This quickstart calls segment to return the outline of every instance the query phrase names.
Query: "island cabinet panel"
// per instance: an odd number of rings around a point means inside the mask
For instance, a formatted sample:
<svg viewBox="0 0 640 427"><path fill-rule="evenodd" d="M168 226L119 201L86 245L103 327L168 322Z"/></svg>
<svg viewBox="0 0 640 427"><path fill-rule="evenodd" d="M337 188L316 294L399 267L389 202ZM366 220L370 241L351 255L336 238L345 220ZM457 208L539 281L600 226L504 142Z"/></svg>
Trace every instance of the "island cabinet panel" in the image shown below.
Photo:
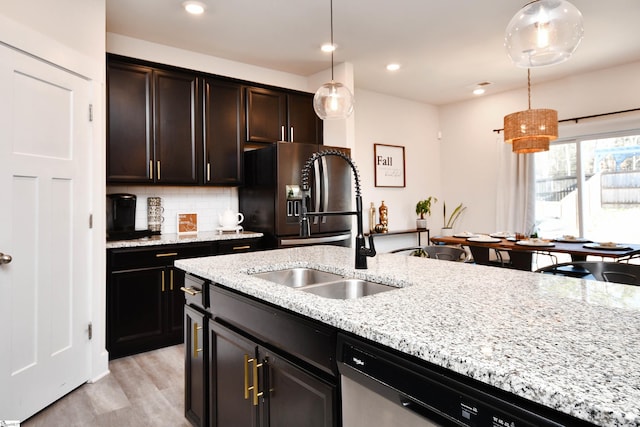
<svg viewBox="0 0 640 427"><path fill-rule="evenodd" d="M321 144L323 136L322 131L323 127L322 122L316 114L313 108L313 94L301 93L254 87L246 87L246 115L247 141L251 143L273 143L280 141Z"/></svg>
<svg viewBox="0 0 640 427"><path fill-rule="evenodd" d="M248 338L213 320L210 323L210 358L211 368L210 383L211 409L210 418L216 427L283 426L332 427L337 425L334 412L337 396L337 386L319 378L275 352L267 349Z"/></svg>
<svg viewBox="0 0 640 427"><path fill-rule="evenodd" d="M210 78L204 78L204 93L203 129L204 137L204 184L209 185L238 185L242 183L242 164L244 144L244 129L243 100L242 85Z"/></svg>
<svg viewBox="0 0 640 427"><path fill-rule="evenodd" d="M183 342L183 322L185 298L180 288L184 282L185 272L173 267L173 263L176 259L215 255L216 246L210 242L176 245L166 245L147 247L109 249L107 255L107 349L111 359L133 354Z"/></svg>
<svg viewBox="0 0 640 427"><path fill-rule="evenodd" d="M107 65L107 183L173 184L188 185L198 184L202 174L202 133L200 89L201 79L194 73L160 69L155 67L109 58Z"/></svg>
<svg viewBox="0 0 640 427"><path fill-rule="evenodd" d="M337 368L335 361L337 332L334 328L245 296L215 284L209 284L208 335L202 342L208 357L204 369L207 373L205 392L208 410L208 425L219 427L269 426L276 427L298 426L319 427L336 427L340 425ZM200 370L189 362L195 350L191 341L186 350L187 367L185 388L192 391L190 402L196 398L194 375L199 375ZM195 314L203 312L189 308L185 320L185 334L197 335L193 325ZM202 417L188 417L195 426ZM186 403L188 407L194 407L193 403Z"/></svg>
<svg viewBox="0 0 640 427"><path fill-rule="evenodd" d="M185 416L194 426L201 427L207 426L208 404L206 397L206 380L208 372L207 370L208 366L207 355L204 351L207 346L207 332L208 316L204 313L192 307L186 306L184 309L184 333L185 357Z"/></svg>

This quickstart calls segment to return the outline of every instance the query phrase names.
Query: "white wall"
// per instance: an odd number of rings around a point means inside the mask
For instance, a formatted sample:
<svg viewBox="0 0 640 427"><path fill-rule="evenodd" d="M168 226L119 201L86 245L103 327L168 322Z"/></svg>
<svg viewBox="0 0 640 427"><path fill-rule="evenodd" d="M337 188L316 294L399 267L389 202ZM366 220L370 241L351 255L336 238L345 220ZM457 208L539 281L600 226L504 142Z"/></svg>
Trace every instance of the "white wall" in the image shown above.
<svg viewBox="0 0 640 427"><path fill-rule="evenodd" d="M458 227L465 230L490 232L504 228L496 220L496 201L498 193L505 185L498 181L500 151L511 148L502 142L502 136L492 131L503 127L503 117L508 113L527 109L527 94L526 89L507 92L440 107L442 178L442 194L449 202L465 202L468 208ZM535 70L532 71L532 108L556 108L560 120L581 116L598 114L640 107L640 62L634 63L542 84L535 85ZM610 123L629 128L640 128L640 120L637 114L626 118L614 117L610 119L586 120L576 124L559 124L559 137L611 130Z"/></svg>
<svg viewBox="0 0 640 427"><path fill-rule="evenodd" d="M441 200L441 143L438 139L439 123L437 107L355 88L355 149L352 153L361 175L363 204L366 211L372 201L377 209L383 200L388 207L389 230L415 229L415 206L418 201L430 196L434 196ZM402 188L375 187L374 170L374 143L405 146L406 187ZM416 236L411 236L377 238L376 243L380 252L404 246L416 245ZM432 210L432 215L428 222L428 227L433 231L442 227L441 204L436 203ZM426 244L426 235L421 243Z"/></svg>

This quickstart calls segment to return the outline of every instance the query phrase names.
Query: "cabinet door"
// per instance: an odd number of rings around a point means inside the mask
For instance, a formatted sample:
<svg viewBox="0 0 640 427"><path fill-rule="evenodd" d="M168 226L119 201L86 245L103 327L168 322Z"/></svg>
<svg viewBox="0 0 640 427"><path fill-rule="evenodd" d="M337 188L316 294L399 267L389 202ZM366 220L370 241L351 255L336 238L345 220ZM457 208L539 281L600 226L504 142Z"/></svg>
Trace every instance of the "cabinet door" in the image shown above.
<svg viewBox="0 0 640 427"><path fill-rule="evenodd" d="M240 85L218 81L211 79L204 79L204 183L214 185L235 185L240 184L242 180L243 126L242 118L243 114L242 89Z"/></svg>
<svg viewBox="0 0 640 427"><path fill-rule="evenodd" d="M166 302L166 329L165 334L168 341L183 342L183 317L185 301L184 293L180 289L181 284L185 283L185 272L176 268L168 267L165 272L165 283L164 290Z"/></svg>
<svg viewBox="0 0 640 427"><path fill-rule="evenodd" d="M256 344L210 319L209 324L209 370L210 424L219 427L248 427L257 425L259 405L253 406L253 390L247 390L248 386L257 386L259 391L262 391L263 384L258 381L258 385L254 383L253 362L246 362L246 357L250 360L257 356L257 348ZM259 368L261 374L263 368Z"/></svg>
<svg viewBox="0 0 640 427"><path fill-rule="evenodd" d="M286 105L287 99L285 93L266 89L250 87L246 89L246 127L247 125L246 137L248 142L272 143L287 139L286 120Z"/></svg>
<svg viewBox="0 0 640 427"><path fill-rule="evenodd" d="M164 302L162 284L165 267L134 270L112 273L110 279L107 290L107 347L110 358L114 358L145 351L162 341L164 332L163 306Z"/></svg>
<svg viewBox="0 0 640 427"><path fill-rule="evenodd" d="M313 107L313 95L301 94L288 94L288 140L293 142L319 144L323 144L323 121L317 116Z"/></svg>
<svg viewBox="0 0 640 427"><path fill-rule="evenodd" d="M198 97L198 79L192 74L155 70L154 74L155 160L155 182L162 184L197 184L199 179L200 161L202 153L201 126Z"/></svg>
<svg viewBox="0 0 640 427"><path fill-rule="evenodd" d="M333 410L337 407L336 396L336 387L325 382L297 367L283 358L271 352L261 351L261 360L265 361L266 388L268 392L265 417L269 422L262 425L276 427L333 427L337 425L337 417Z"/></svg>
<svg viewBox="0 0 640 427"><path fill-rule="evenodd" d="M185 416L194 426L203 427L207 425L207 397L206 393L207 363L207 345L205 341L207 337L207 316L191 307L185 306L184 311L185 361Z"/></svg>
<svg viewBox="0 0 640 427"><path fill-rule="evenodd" d="M148 67L126 64L110 61L107 70L107 159L106 176L107 182L132 182L149 183L152 179L150 165L153 159L152 114L152 69Z"/></svg>

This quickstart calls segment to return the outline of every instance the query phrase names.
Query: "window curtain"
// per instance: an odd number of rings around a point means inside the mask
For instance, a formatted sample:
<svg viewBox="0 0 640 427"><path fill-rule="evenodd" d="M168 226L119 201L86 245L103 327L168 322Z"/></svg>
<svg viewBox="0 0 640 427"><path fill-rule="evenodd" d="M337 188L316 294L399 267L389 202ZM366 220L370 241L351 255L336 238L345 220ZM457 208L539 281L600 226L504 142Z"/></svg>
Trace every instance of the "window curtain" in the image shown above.
<svg viewBox="0 0 640 427"><path fill-rule="evenodd" d="M535 224L535 171L534 156L530 154L516 154L512 152L511 144L505 144L501 134L496 141L499 158L499 167L496 203L496 229L500 230L523 233L529 235L534 232Z"/></svg>

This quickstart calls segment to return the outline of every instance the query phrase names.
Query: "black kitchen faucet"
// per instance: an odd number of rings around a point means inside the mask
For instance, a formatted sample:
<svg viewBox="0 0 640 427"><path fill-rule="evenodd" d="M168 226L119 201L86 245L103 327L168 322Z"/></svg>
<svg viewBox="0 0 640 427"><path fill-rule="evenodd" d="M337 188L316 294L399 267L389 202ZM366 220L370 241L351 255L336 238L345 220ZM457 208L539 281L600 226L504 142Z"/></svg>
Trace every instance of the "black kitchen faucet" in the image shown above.
<svg viewBox="0 0 640 427"><path fill-rule="evenodd" d="M302 170L302 183L303 201L301 209L300 224L300 237L308 237L310 234L310 228L308 216L354 215L356 216L357 222L357 234L355 240L355 269L367 269L367 257L374 257L376 254L372 235L369 236L369 248L367 248L363 231L363 226L362 203L359 172L352 159L341 151L337 150L326 150L314 153L307 161ZM355 181L356 203L356 211L346 211L308 212L307 209L306 199L310 197L309 184L309 174L314 162L325 156L336 156L341 158L349 164L353 172Z"/></svg>

